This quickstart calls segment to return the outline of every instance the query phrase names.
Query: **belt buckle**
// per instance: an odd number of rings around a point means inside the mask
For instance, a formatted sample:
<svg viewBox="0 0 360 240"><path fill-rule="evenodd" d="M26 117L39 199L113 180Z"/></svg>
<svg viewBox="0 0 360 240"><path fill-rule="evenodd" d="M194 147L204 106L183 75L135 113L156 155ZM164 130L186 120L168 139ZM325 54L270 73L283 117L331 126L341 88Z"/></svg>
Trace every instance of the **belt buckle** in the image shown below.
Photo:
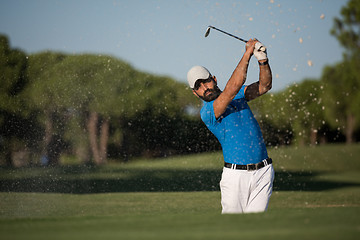
<svg viewBox="0 0 360 240"><path fill-rule="evenodd" d="M248 164L246 165L247 167L247 171L252 171L256 170L256 165L254 164Z"/></svg>

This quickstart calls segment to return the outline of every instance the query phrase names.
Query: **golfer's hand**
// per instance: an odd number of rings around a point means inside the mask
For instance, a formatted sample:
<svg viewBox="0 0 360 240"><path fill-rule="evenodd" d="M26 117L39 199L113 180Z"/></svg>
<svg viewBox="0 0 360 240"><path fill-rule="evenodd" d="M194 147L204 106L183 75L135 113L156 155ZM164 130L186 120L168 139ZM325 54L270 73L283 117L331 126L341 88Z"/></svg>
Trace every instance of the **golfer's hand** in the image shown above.
<svg viewBox="0 0 360 240"><path fill-rule="evenodd" d="M254 54L258 61L266 60L267 58L267 53L266 48L261 42L257 41L255 44Z"/></svg>
<svg viewBox="0 0 360 240"><path fill-rule="evenodd" d="M252 56L255 48L256 41L257 43L258 41L258 40L254 38L255 39L249 39L245 46L246 48L246 52L249 52Z"/></svg>

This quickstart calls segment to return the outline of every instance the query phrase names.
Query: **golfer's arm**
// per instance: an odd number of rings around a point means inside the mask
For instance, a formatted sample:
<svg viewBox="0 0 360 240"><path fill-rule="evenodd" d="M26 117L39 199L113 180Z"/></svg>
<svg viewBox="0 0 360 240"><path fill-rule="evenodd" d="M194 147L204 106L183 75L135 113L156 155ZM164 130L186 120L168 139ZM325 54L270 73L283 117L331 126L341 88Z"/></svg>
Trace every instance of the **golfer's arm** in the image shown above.
<svg viewBox="0 0 360 240"><path fill-rule="evenodd" d="M227 107L237 94L245 82L246 80L248 67L250 59L252 55L252 51L246 51L242 58L238 64L229 80L226 85L224 90L214 102L213 106L214 108L214 113L216 118L220 117L225 111Z"/></svg>
<svg viewBox="0 0 360 240"><path fill-rule="evenodd" d="M259 65L260 70L259 77L259 81L251 84L246 88L245 93L245 98L249 101L254 99L264 94L269 91L272 87L272 73L269 64L265 64L267 65Z"/></svg>

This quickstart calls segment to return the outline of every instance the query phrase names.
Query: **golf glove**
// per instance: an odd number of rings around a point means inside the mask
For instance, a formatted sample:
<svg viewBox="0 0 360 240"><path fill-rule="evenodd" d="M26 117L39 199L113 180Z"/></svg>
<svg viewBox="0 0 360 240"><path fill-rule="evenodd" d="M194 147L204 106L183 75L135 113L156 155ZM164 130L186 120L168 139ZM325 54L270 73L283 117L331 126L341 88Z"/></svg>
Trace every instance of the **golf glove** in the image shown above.
<svg viewBox="0 0 360 240"><path fill-rule="evenodd" d="M267 54L266 47L260 42L256 42L255 44L255 48L253 53L257 59L258 61L267 59Z"/></svg>

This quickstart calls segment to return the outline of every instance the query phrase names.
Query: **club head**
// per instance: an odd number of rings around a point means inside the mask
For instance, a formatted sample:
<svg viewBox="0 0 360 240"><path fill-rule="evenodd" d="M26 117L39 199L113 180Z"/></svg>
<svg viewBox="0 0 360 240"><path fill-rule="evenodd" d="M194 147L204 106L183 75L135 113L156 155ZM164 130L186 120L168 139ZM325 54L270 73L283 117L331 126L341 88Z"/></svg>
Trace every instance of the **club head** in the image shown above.
<svg viewBox="0 0 360 240"><path fill-rule="evenodd" d="M210 31L211 27L208 27L206 31L205 36L206 38L210 33Z"/></svg>

